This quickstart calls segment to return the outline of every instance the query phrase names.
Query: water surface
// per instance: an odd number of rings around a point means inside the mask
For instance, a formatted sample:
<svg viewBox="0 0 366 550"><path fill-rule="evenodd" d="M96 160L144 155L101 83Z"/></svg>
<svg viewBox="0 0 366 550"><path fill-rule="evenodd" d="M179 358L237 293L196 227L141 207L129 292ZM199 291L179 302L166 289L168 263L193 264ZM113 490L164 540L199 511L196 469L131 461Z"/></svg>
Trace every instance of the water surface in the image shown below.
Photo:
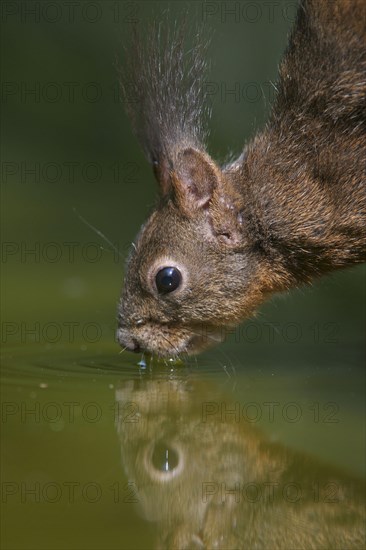
<svg viewBox="0 0 366 550"><path fill-rule="evenodd" d="M114 342L96 345L74 344L42 344L7 346L2 359L2 433L4 454L2 464L4 547L11 549L116 548L269 548L345 548L362 548L364 540L364 372L355 361L326 364L298 359L297 366L284 364L273 355L271 361L251 359L244 365L232 358L238 350L235 342L182 364L158 363L128 353L120 354Z"/></svg>

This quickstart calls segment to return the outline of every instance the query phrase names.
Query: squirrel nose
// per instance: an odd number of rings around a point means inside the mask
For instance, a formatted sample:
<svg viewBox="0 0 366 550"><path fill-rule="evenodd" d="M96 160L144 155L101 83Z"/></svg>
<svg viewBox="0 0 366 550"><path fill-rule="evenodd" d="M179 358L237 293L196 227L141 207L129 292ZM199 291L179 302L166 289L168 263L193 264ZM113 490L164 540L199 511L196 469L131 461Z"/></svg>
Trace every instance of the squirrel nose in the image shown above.
<svg viewBox="0 0 366 550"><path fill-rule="evenodd" d="M137 340L130 336L127 330L120 327L117 331L117 339L122 348L126 349L125 350L137 353L141 351L141 348Z"/></svg>
<svg viewBox="0 0 366 550"><path fill-rule="evenodd" d="M128 347L126 347L127 350L135 353L139 353L141 349L140 346L136 340L132 339L132 346Z"/></svg>

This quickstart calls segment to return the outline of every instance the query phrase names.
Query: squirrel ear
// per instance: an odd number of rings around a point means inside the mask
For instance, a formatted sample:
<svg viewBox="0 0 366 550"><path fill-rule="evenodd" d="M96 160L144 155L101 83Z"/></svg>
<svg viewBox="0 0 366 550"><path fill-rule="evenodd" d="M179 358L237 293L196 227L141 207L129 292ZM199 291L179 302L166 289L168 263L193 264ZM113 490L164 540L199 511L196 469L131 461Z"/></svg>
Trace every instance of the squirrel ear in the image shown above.
<svg viewBox="0 0 366 550"><path fill-rule="evenodd" d="M202 208L207 208L215 189L218 185L220 180L220 170L206 153L190 147L178 153L171 177L172 185L175 199L178 204L187 214Z"/></svg>

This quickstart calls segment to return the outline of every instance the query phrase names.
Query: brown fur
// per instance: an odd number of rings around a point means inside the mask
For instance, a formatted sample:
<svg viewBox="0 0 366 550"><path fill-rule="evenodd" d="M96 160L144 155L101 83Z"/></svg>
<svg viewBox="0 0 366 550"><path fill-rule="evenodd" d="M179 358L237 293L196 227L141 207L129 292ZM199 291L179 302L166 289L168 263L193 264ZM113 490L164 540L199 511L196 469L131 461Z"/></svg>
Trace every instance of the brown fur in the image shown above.
<svg viewBox="0 0 366 550"><path fill-rule="evenodd" d="M122 346L135 351L142 349L163 356L194 353L219 340L224 326L234 325L252 313L259 304L273 292L283 291L310 281L315 277L366 260L366 9L363 0L337 0L327 1L303 0L281 65L277 95L267 127L246 147L240 158L222 169L209 157L197 136L204 132L182 128L170 137L167 124L162 129L162 138L155 134L149 157L161 184L161 201L141 231L129 258L124 290L120 301L118 338ZM154 284L155 272L163 266L177 266L183 274L183 285L171 294L159 295ZM152 109L149 105L146 127L153 127ZM195 104L195 117L201 109ZM169 89L169 101L175 96Z"/></svg>

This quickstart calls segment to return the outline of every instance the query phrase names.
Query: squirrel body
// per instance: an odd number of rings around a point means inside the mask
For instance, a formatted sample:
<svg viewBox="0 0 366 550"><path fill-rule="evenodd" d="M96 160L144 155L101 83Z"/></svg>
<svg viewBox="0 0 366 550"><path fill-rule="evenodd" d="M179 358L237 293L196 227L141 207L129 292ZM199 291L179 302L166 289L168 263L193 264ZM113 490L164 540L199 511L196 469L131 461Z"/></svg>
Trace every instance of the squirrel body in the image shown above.
<svg viewBox="0 0 366 550"><path fill-rule="evenodd" d="M258 305L271 295L309 282L320 275L366 261L366 7L363 0L338 0L324 2L302 0L280 68L276 99L267 125L245 148L239 158L222 168L210 158L203 144L207 135L204 124L207 111L202 92L205 61L199 38L188 59L183 50L184 28L176 27L162 38L161 26L152 26L145 47L136 31L133 38L131 61L122 75L122 89L126 98L132 91L138 100L126 106L134 129L153 168L160 187L160 201L141 230L128 260L124 287L119 305L117 338L123 347L132 351L144 350L164 357L195 353L222 339L224 327L233 326L252 314Z"/></svg>

